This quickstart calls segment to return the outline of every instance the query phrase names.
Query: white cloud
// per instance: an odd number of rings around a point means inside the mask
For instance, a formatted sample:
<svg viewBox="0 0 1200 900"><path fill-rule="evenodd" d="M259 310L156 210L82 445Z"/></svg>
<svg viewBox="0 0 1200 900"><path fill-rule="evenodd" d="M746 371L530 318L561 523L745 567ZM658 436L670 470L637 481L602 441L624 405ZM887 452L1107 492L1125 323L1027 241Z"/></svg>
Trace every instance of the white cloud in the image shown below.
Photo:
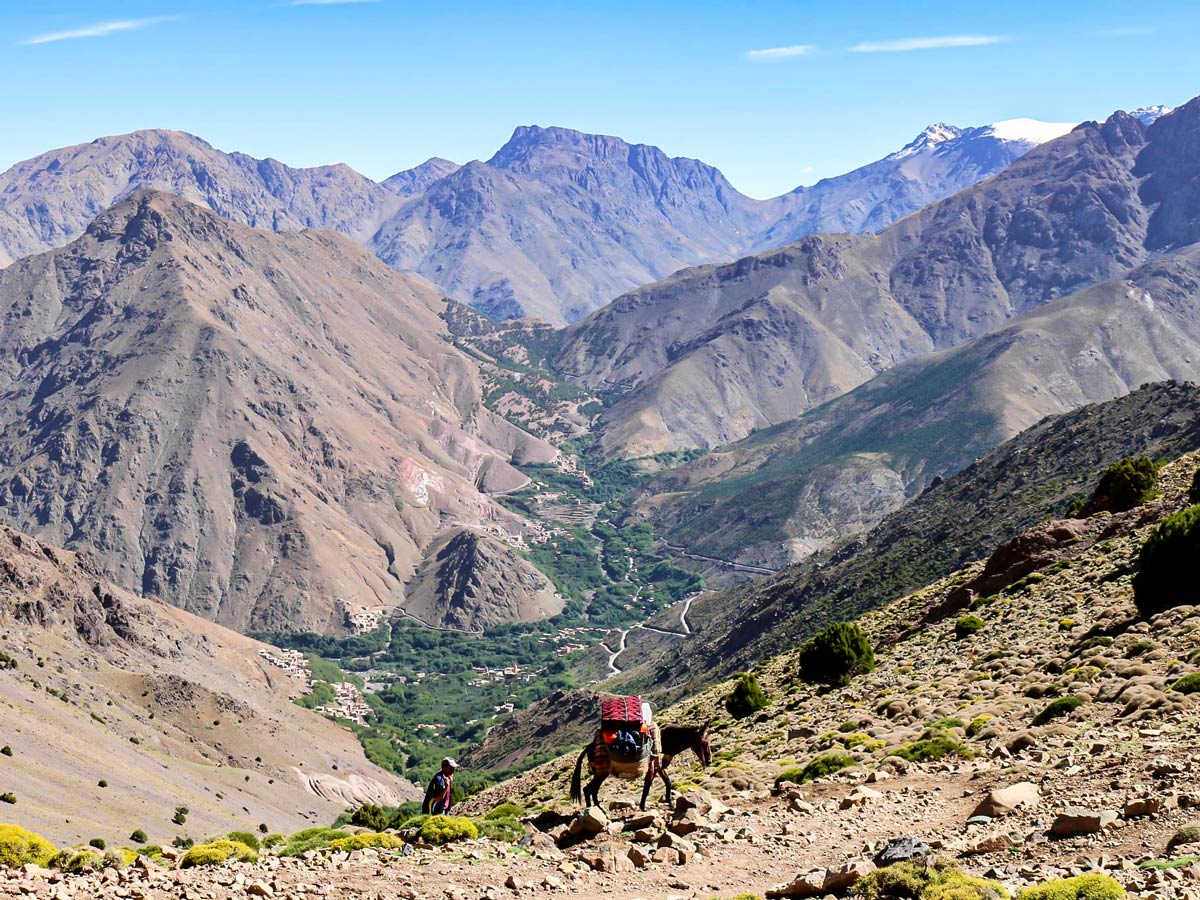
<svg viewBox="0 0 1200 900"><path fill-rule="evenodd" d="M162 16L150 18L111 21L77 29L48 33L32 37L19 42L23 45L34 45L82 38L103 37L111 34L135 30L177 18L173 16Z"/></svg>
<svg viewBox="0 0 1200 900"><path fill-rule="evenodd" d="M746 59L753 61L766 62L808 55L814 48L810 45L794 45L790 46L752 50L746 53Z"/></svg>
<svg viewBox="0 0 1200 900"><path fill-rule="evenodd" d="M956 35L952 36L929 37L902 39L877 42L863 42L851 48L853 53L899 52L932 49L981 46L999 43L1006 39L996 35Z"/></svg>

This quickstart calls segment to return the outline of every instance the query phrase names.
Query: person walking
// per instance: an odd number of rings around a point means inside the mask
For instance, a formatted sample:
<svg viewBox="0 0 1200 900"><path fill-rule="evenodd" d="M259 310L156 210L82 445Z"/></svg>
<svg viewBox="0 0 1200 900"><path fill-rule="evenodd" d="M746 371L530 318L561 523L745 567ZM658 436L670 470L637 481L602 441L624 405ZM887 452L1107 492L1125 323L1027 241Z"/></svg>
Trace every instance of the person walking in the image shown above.
<svg viewBox="0 0 1200 900"><path fill-rule="evenodd" d="M460 765L452 758L447 757L442 760L440 771L433 776L427 788L422 806L422 813L429 815L444 815L449 813L452 802L452 789L453 777Z"/></svg>

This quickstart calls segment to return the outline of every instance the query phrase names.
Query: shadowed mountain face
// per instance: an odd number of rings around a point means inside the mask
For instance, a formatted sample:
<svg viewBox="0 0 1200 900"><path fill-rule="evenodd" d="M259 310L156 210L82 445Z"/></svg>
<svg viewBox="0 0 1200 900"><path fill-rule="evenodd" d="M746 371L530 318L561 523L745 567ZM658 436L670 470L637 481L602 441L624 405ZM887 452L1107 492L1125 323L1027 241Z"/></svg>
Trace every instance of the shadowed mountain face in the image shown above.
<svg viewBox="0 0 1200 900"><path fill-rule="evenodd" d="M344 238L319 232L277 235L237 225L170 195L139 191L96 219L81 238L65 248L22 260L0 273L0 514L16 527L68 548L88 547L114 582L240 630L341 630L352 613L385 611L403 600L406 583L447 520L471 524L491 516L501 530L520 534L522 521L495 506L482 492L525 482L507 460L546 461L555 451L484 410L475 363L444 340L443 299L427 285L390 269Z"/></svg>
<svg viewBox="0 0 1200 900"><path fill-rule="evenodd" d="M688 270L622 297L570 329L557 363L589 385L628 392L605 416L603 446L608 453L633 456L726 443L801 414L905 360L976 338L1022 313L1087 286L1121 276L1145 260L1155 238L1151 220L1155 177L1184 181L1190 166L1183 123L1200 118L1200 102L1194 101L1146 128L1138 119L1119 112L1104 123L1086 123L1060 139L1038 147L994 177L908 217L876 236L811 236L795 244L725 265ZM1186 231L1187 215L1157 212L1162 234Z"/></svg>
<svg viewBox="0 0 1200 900"><path fill-rule="evenodd" d="M311 227L334 229L365 245L391 265L419 272L455 299L497 317L533 315L555 324L576 320L621 293L696 263L722 261L757 248L781 245L814 230L871 231L1002 168L1050 134L1041 122L1032 126L967 129L933 125L902 150L874 164L766 202L738 193L716 169L692 159L670 158L655 147L559 128L520 127L491 160L461 166L437 157L376 184L343 165L295 170L275 161L222 153L198 138L180 132L143 131L49 152L0 174L0 264L69 242L115 201L142 187L172 192L232 220L279 232Z"/></svg>

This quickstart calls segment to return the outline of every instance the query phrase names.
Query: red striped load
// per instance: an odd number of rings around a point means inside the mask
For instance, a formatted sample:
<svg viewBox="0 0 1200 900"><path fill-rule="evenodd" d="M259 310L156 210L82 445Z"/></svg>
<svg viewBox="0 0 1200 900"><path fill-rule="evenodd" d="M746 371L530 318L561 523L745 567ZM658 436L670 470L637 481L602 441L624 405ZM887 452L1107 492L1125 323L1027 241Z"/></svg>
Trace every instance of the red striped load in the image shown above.
<svg viewBox="0 0 1200 900"><path fill-rule="evenodd" d="M613 722L642 722L642 707L640 695L608 697L601 700L602 721Z"/></svg>

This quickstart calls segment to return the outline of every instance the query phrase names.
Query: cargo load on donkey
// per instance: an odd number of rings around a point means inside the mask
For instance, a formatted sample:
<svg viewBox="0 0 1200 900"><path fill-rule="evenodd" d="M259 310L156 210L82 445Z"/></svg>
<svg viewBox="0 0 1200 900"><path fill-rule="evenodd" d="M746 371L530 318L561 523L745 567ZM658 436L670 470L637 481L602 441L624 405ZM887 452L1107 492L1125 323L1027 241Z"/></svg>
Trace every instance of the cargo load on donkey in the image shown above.
<svg viewBox="0 0 1200 900"><path fill-rule="evenodd" d="M584 749L577 761L571 783L571 796L578 802L594 803L601 783L611 775L626 780L644 779L642 802L643 810L650 782L658 772L658 733L653 723L650 704L635 696L601 697L600 726L592 740ZM585 757L593 776L586 789L582 789L581 769Z"/></svg>

